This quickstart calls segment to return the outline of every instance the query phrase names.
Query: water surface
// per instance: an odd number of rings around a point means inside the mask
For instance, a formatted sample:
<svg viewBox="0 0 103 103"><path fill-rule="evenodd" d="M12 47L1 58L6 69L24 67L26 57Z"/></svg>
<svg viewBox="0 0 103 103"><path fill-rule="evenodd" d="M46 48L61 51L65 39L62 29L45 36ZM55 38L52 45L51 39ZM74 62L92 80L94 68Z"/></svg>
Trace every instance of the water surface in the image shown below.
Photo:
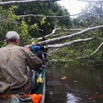
<svg viewBox="0 0 103 103"><path fill-rule="evenodd" d="M47 73L47 78L46 95L46 102L44 103L103 103L103 71L102 67L85 66L79 65L74 66L69 64L70 63L52 63L49 68L48 66Z"/></svg>

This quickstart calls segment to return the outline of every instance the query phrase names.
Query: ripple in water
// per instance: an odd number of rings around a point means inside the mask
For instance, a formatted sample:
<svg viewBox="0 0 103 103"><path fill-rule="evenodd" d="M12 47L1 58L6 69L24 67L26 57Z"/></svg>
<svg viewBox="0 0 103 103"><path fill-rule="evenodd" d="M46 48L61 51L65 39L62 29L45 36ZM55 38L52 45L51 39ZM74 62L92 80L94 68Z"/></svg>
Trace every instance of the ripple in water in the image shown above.
<svg viewBox="0 0 103 103"><path fill-rule="evenodd" d="M81 99L78 97L77 97L71 93L67 93L67 103L79 103L77 102Z"/></svg>

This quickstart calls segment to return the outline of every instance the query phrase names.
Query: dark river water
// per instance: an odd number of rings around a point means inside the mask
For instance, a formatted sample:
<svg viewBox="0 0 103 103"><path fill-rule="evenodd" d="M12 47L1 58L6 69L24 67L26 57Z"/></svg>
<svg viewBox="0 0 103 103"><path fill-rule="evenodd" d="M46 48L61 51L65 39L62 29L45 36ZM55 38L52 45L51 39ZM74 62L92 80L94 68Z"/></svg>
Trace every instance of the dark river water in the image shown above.
<svg viewBox="0 0 103 103"><path fill-rule="evenodd" d="M46 82L47 80L46 89L46 96L45 103L103 103L103 68L101 67L84 66L80 65L72 66L71 64L67 63L51 63L47 69L46 76Z"/></svg>

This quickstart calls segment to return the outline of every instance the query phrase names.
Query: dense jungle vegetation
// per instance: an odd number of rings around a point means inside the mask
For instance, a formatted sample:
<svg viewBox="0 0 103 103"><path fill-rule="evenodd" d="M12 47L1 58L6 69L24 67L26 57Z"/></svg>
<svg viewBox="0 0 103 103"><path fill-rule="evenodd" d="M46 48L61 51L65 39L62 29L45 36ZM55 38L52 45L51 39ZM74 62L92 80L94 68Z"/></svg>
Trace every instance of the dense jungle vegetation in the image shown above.
<svg viewBox="0 0 103 103"><path fill-rule="evenodd" d="M80 12L82 13L73 18L72 19L69 13L66 9L67 8L62 7L56 2L38 2L36 3L30 3L15 5L8 5L0 6L0 47L1 47L6 44L5 43L5 36L6 32L12 30L16 31L20 34L21 38L21 45L23 46L27 44L31 44L34 40L34 42L38 42L38 37L42 37L47 35L51 33L53 29L58 28L59 28L53 36L51 37L45 38L47 39L56 38L69 35L85 29L85 28L89 28L101 25L103 25L103 2L94 2L88 3L88 5ZM56 50L54 49L50 49L48 50L49 54L48 54L49 59L53 59L63 61L72 61L73 63L77 63L82 62L85 64L102 65L103 63L103 54L102 45L100 45L103 41L103 28L99 28L89 32L86 32L81 35L76 36L72 38L64 40L61 40L56 43L62 43L69 42L73 40L89 38L89 37L93 37L94 39L90 41L73 43L75 44L72 45L63 47ZM93 55L89 55L92 53L96 50L97 48L97 50ZM9 0L2 0L3 2L6 1L11 1ZM58 17L48 17L50 16L58 16ZM34 14L31 17L30 14ZM51 53L50 54L51 51L55 51ZM59 16L63 16L65 17L60 17ZM69 15L68 16L64 16L65 15ZM52 43L53 44L55 45L56 44ZM97 47L101 46L100 47L100 48Z"/></svg>

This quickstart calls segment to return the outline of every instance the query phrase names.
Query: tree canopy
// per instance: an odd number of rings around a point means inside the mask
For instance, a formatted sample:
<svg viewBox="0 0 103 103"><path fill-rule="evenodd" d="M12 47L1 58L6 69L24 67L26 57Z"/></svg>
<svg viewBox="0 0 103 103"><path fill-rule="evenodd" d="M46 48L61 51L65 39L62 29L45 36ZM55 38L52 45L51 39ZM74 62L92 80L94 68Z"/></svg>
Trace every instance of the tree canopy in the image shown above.
<svg viewBox="0 0 103 103"><path fill-rule="evenodd" d="M41 3L43 2L36 2L38 3L21 4L20 4L16 6L15 5L13 6L9 5L1 7L0 8L1 20L0 18L1 24L1 35L2 33L1 42L4 38L4 35L7 31L12 30L18 31L21 36L23 40L22 39L22 44L26 44L25 43L30 41L30 38L35 37L47 35L49 33L55 28L59 26L60 27L66 27L70 28L71 26L71 21L70 17L60 18L49 18L45 17L45 15L52 16L56 16L69 15L68 11L67 10L56 3L50 2ZM31 16L25 17L26 13L27 14L42 15L42 17ZM23 15L24 15L24 17L20 16ZM6 31L5 29L6 27Z"/></svg>

